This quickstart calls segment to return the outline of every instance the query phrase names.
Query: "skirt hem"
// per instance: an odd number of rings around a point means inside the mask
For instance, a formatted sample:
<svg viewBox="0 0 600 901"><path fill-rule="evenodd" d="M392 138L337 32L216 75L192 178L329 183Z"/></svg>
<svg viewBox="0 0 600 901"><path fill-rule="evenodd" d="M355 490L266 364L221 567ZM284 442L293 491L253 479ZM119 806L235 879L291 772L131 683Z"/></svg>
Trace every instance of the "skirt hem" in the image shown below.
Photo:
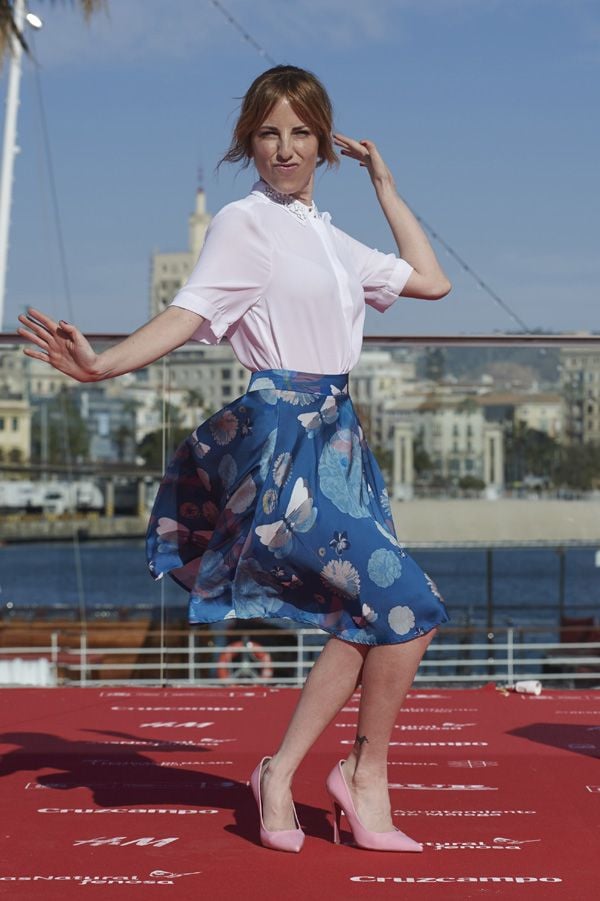
<svg viewBox="0 0 600 901"><path fill-rule="evenodd" d="M371 647L404 644L422 637L434 630L449 622L449 618L443 619L430 626L424 627L416 634L409 636L399 636L392 641L381 641L375 640L371 642L345 636L340 631L317 624L305 618L286 616L263 617L254 615L244 616L240 615L226 620L219 619L189 620L190 626L196 626L212 624L219 622L226 623L239 620L263 620L267 619L280 620L285 619L323 632L348 643Z"/></svg>

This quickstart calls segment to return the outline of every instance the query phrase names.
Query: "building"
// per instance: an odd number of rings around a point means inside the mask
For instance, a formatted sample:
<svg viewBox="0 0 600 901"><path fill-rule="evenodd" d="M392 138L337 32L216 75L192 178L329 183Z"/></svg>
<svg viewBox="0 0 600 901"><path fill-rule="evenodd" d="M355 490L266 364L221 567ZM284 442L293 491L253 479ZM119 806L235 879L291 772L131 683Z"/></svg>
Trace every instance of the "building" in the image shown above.
<svg viewBox="0 0 600 901"><path fill-rule="evenodd" d="M563 433L563 425L564 407L561 395L557 393L547 393L487 392L475 397L478 406L484 411L486 421L495 422L509 428L517 424L521 424L527 428L545 433L556 441L560 441Z"/></svg>
<svg viewBox="0 0 600 901"><path fill-rule="evenodd" d="M592 347L561 348L561 382L563 405L564 429L564 440L566 444L586 444L593 443L600 444L600 353Z"/></svg>
<svg viewBox="0 0 600 901"><path fill-rule="evenodd" d="M175 295L186 281L196 262L205 239L206 233L212 217L206 210L206 197L203 189L199 188L196 195L195 209L189 218L188 250L168 253L156 252L152 255L151 272L150 313L152 317L163 311L169 304Z"/></svg>
<svg viewBox="0 0 600 901"><path fill-rule="evenodd" d="M136 405L130 398L116 393L103 384L84 385L76 394L81 417L86 426L89 443L89 459L96 462L113 462L134 463L136 458Z"/></svg>
<svg viewBox="0 0 600 901"><path fill-rule="evenodd" d="M29 461L30 457L31 435L31 409L27 401L20 397L13 398L4 396L0 400L0 462L11 463L24 463Z"/></svg>

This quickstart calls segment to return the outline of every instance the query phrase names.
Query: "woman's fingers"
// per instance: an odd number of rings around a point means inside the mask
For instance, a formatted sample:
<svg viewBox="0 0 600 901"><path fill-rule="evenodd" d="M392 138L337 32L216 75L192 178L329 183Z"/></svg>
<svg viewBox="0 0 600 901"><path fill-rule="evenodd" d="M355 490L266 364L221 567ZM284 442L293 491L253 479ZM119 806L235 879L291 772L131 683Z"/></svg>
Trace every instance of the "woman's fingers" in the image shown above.
<svg viewBox="0 0 600 901"><path fill-rule="evenodd" d="M23 348L23 353L28 356L35 359L40 360L47 363L50 363L50 361L47 354L41 353L27 347Z"/></svg>
<svg viewBox="0 0 600 901"><path fill-rule="evenodd" d="M34 334L42 338L51 337L54 333L51 329L39 322L31 316L27 315L20 315L17 319L27 328L22 330L22 334L26 334L28 336Z"/></svg>
<svg viewBox="0 0 600 901"><path fill-rule="evenodd" d="M17 329L17 334L44 349L48 347L48 341L43 337L39 336L33 332L22 328Z"/></svg>
<svg viewBox="0 0 600 901"><path fill-rule="evenodd" d="M54 333L59 325L53 319L42 312L30 306L27 310L27 318L34 321L39 325L51 332Z"/></svg>

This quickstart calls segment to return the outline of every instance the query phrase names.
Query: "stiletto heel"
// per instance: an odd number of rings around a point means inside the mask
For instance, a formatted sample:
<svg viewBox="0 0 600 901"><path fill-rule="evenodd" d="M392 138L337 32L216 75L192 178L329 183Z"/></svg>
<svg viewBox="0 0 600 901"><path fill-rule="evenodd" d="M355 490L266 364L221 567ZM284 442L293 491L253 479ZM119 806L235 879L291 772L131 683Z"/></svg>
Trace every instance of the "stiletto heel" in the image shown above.
<svg viewBox="0 0 600 901"><path fill-rule="evenodd" d="M352 800L342 769L344 761L339 761L327 778L326 787L332 801L334 817L334 843L340 843L340 819L342 809L352 832L355 843L360 847L369 850L416 852L423 852L423 846L406 835L398 829L386 832L376 832L366 829L360 821Z"/></svg>
<svg viewBox="0 0 600 901"><path fill-rule="evenodd" d="M298 821L295 806L293 805L294 818L297 828L293 830L267 830L264 825L262 810L261 785L261 778L263 767L271 758L265 756L259 763L251 775L249 783L258 808L260 827L260 839L263 846L271 849L298 853L302 848L305 836Z"/></svg>
<svg viewBox="0 0 600 901"><path fill-rule="evenodd" d="M336 845L341 843L341 808L336 801L332 801L333 817L333 841Z"/></svg>

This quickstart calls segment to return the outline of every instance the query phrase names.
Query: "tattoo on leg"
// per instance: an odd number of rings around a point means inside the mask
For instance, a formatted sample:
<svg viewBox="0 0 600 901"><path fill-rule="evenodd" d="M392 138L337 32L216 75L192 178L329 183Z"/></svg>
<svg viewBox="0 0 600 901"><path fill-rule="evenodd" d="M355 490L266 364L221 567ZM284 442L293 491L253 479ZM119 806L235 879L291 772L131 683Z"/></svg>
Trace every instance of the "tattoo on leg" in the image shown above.
<svg viewBox="0 0 600 901"><path fill-rule="evenodd" d="M367 736L365 735L362 736L357 734L355 741L355 744L357 744L362 747L363 743L369 743Z"/></svg>

